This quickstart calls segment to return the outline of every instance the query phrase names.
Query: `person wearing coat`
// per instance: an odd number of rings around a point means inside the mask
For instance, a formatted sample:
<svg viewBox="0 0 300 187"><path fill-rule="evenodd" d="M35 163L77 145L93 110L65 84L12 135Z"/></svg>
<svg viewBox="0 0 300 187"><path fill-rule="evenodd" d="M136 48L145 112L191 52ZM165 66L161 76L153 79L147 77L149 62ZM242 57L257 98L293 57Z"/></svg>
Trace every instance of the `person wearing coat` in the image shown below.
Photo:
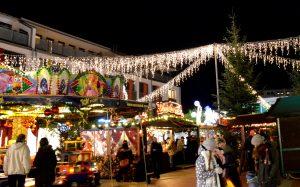
<svg viewBox="0 0 300 187"><path fill-rule="evenodd" d="M174 164L174 157L176 150L176 146L173 138L169 139L169 141L167 147L169 158L170 168L173 169L174 169L175 165Z"/></svg>
<svg viewBox="0 0 300 187"><path fill-rule="evenodd" d="M216 158L214 157L213 152L216 147L215 140L211 138L208 138L210 139L205 140L198 150L198 155L199 155L196 161L196 179L197 187L220 187L220 181L219 176L222 172L222 168L220 168L216 161Z"/></svg>
<svg viewBox="0 0 300 187"><path fill-rule="evenodd" d="M49 145L48 139L44 137L40 141L40 147L38 151L34 160L33 165L36 169L35 174L35 186L38 187L47 187L52 186L52 185L55 180L55 170L57 163L57 161L55 153L51 145Z"/></svg>
<svg viewBox="0 0 300 187"><path fill-rule="evenodd" d="M152 161L154 171L154 175L158 180L160 177L160 167L161 163L160 161L162 157L162 147L160 143L158 141L157 143L157 138L155 137L154 136L153 141L151 145L151 148L150 153Z"/></svg>
<svg viewBox="0 0 300 187"><path fill-rule="evenodd" d="M266 143L264 137L261 137L263 136L257 134L252 138L251 143L255 146L254 153L255 164L257 179L258 177L258 183L260 187L276 187L280 181L279 168L279 153L277 149L273 145Z"/></svg>
<svg viewBox="0 0 300 187"><path fill-rule="evenodd" d="M17 138L16 143L9 147L4 158L3 170L5 175L8 175L8 182L10 187L14 187L16 186L20 187L24 187L26 175L29 173L30 169L30 152L28 147L25 142L26 137L24 134L20 134Z"/></svg>

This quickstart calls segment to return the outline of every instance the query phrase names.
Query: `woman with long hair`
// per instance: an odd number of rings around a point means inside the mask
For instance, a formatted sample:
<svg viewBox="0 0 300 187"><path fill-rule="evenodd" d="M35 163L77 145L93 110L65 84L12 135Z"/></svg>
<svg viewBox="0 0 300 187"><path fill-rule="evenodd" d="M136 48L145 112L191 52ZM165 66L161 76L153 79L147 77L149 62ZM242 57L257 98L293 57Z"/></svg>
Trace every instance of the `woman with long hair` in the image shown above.
<svg viewBox="0 0 300 187"><path fill-rule="evenodd" d="M210 139L205 140L202 145L200 145L198 152L199 155L196 161L196 171L197 187L220 187L220 181L219 176L220 175L217 175L222 173L222 169L217 164L215 156L214 157L213 152L216 147L215 140L210 138Z"/></svg>

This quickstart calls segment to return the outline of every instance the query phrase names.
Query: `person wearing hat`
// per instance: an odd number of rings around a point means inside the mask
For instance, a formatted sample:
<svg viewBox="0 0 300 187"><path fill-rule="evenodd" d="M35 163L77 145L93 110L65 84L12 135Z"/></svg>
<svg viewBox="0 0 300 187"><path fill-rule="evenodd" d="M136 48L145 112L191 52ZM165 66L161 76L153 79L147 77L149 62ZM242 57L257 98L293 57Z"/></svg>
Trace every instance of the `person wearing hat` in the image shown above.
<svg viewBox="0 0 300 187"><path fill-rule="evenodd" d="M26 175L29 173L30 169L30 154L29 147L25 144L26 136L23 134L19 134L17 138L16 143L10 146L6 153L4 160L3 170L5 175L8 175L8 180L9 186L13 186L24 187Z"/></svg>
<svg viewBox="0 0 300 187"><path fill-rule="evenodd" d="M220 181L219 176L220 175L217 175L222 173L222 168L219 167L213 154L213 150L214 151L216 147L215 140L211 138L204 140L204 142L200 146L198 150L199 155L196 161L196 179L197 187L220 187Z"/></svg>
<svg viewBox="0 0 300 187"><path fill-rule="evenodd" d="M260 187L275 187L280 183L279 164L279 155L278 150L272 146L266 143L265 144L265 139L262 135L257 134L252 137L251 143L255 146L254 152L253 150L254 155L253 156L255 160L255 169L258 181Z"/></svg>

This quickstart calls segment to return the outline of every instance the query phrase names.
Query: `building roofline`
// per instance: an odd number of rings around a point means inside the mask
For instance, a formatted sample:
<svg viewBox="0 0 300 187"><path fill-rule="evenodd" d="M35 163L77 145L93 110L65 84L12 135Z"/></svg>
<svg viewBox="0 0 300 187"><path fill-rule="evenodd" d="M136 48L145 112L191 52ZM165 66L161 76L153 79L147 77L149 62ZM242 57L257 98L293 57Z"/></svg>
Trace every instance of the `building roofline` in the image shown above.
<svg viewBox="0 0 300 187"><path fill-rule="evenodd" d="M18 21L21 19L18 18L3 12L0 12L0 14L4 15L5 16L9 17Z"/></svg>
<svg viewBox="0 0 300 187"><path fill-rule="evenodd" d="M103 48L112 52L111 48L98 44L82 38L69 34L47 26L41 24L30 20L25 18L21 17L21 20L28 23L29 24L38 26L52 31L65 35L69 37L71 37L84 42L97 46Z"/></svg>

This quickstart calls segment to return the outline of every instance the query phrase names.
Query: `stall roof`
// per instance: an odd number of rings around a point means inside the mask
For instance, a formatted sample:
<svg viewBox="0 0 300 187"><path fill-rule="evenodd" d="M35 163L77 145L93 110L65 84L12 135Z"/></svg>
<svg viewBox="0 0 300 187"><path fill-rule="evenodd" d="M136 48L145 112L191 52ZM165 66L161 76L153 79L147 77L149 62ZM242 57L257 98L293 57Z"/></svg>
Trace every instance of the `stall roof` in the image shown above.
<svg viewBox="0 0 300 187"><path fill-rule="evenodd" d="M267 113L268 116L277 117L285 117L300 116L300 96L289 96L291 97L278 98L275 104L271 106L271 107Z"/></svg>
<svg viewBox="0 0 300 187"><path fill-rule="evenodd" d="M184 118L168 118L167 120L163 119L156 120L148 122L145 122L141 125L146 126L151 126L155 127L170 128L178 129L191 128L198 128L198 126L197 126L191 122L186 121Z"/></svg>
<svg viewBox="0 0 300 187"><path fill-rule="evenodd" d="M265 113L261 114L252 114L240 115L235 118L236 119L231 119L226 122L226 126L237 125L241 125L256 124L269 123L276 122L276 118L268 115Z"/></svg>

